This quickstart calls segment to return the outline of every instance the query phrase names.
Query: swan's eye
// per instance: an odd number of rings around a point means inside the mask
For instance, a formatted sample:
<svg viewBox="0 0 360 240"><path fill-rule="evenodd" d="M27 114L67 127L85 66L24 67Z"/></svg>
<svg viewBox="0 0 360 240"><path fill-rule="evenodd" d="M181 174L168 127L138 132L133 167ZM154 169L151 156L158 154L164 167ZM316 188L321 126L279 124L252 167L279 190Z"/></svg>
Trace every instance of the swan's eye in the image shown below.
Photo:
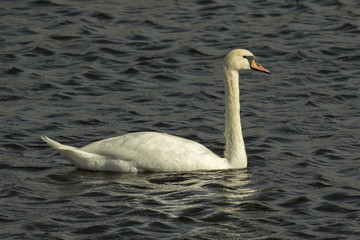
<svg viewBox="0 0 360 240"><path fill-rule="evenodd" d="M244 58L250 61L250 60L254 59L254 56L243 56L243 58Z"/></svg>
<svg viewBox="0 0 360 240"><path fill-rule="evenodd" d="M252 56L243 56L243 58L247 59L249 63L250 66L255 58Z"/></svg>

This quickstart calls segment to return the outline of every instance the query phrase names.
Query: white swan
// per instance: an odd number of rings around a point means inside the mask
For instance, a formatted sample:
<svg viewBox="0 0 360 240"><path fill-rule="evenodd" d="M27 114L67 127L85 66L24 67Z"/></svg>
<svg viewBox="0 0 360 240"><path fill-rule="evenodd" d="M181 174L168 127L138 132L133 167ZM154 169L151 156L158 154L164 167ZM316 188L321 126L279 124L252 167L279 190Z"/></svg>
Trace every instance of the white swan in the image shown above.
<svg viewBox="0 0 360 240"><path fill-rule="evenodd" d="M162 133L150 132L144 132L132 133L117 137L101 140L85 146L81 148L77 148L61 144L45 136L40 137L52 147L73 163L77 167L81 169L100 171L133 172L151 171L156 172L212 170L238 168L247 168L247 159L240 121L239 82L239 76L238 71L244 69L252 69L268 73L270 72L257 63L254 56L250 51L242 49L236 49L229 52L224 59L223 66L223 74L225 89L226 110L225 127L226 146L225 147L224 158L219 157L202 145L196 142L179 137Z"/></svg>

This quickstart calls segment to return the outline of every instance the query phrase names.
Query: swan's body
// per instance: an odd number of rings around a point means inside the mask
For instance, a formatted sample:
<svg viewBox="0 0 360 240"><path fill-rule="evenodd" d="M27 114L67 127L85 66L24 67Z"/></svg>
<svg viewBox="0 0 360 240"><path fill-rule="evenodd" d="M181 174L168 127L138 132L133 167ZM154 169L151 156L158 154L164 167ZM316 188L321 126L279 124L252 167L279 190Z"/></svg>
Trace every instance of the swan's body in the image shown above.
<svg viewBox="0 0 360 240"><path fill-rule="evenodd" d="M214 170L217 169L230 168L229 162L222 158L220 158L202 145L196 142L175 136L162 133L152 132L136 132L113 138L106 139L93 143L81 148L76 148L60 144L48 138L42 137L49 145L57 150L68 159L76 166L81 169L105 171L128 172L135 172L150 171L157 172L186 171L200 169Z"/></svg>
<svg viewBox="0 0 360 240"><path fill-rule="evenodd" d="M47 137L42 137L51 147L55 149L79 168L89 170L101 171L132 172L150 171L159 172L181 171L212 170L236 168L247 168L247 158L242 133L240 118L239 85L239 78L238 71L242 69L253 69L269 73L269 71L257 64L252 53L243 49L235 49L228 53L224 60L224 67L223 65L225 92L226 109L225 118L225 132L226 142L224 158L219 157L202 145L196 142L179 137L162 133L150 132L144 132L132 133L117 137L101 140L85 146L81 148L77 148L61 144Z"/></svg>

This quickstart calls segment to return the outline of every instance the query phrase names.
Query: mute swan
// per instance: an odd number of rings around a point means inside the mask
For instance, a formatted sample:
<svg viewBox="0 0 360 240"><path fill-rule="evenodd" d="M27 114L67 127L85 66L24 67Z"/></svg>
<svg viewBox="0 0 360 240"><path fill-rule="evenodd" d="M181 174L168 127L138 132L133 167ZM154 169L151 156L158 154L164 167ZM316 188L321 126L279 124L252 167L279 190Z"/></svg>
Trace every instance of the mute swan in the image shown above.
<svg viewBox="0 0 360 240"><path fill-rule="evenodd" d="M130 133L122 136L101 140L85 146L81 148L77 148L61 144L45 136L40 137L49 145L69 160L77 167L81 169L99 171L132 172L141 172L145 171L160 172L182 171L213 170L237 168L247 168L247 157L242 132L240 117L239 86L239 70L248 69L269 73L267 69L258 64L254 56L250 51L243 49L236 49L229 52L224 59L223 66L223 74L225 90L225 103L226 107L225 120L225 132L226 142L224 158L219 157L202 145L196 142L179 137L157 132L146 132Z"/></svg>

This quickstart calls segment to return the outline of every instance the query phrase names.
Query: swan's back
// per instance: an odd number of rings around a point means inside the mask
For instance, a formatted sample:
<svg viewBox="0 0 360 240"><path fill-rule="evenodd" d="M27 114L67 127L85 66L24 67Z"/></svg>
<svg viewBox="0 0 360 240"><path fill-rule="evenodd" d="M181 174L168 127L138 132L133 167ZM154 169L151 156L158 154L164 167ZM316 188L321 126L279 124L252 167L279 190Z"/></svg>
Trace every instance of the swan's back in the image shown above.
<svg viewBox="0 0 360 240"><path fill-rule="evenodd" d="M219 157L202 145L196 142L179 137L163 133L151 132L136 132L117 137L103 140L93 143L81 148L81 150L91 153L95 153L104 156L109 159L116 159L122 161L127 161L132 164L136 171L184 171L218 169L229 168L228 162Z"/></svg>
<svg viewBox="0 0 360 240"><path fill-rule="evenodd" d="M69 159L74 164L80 168L102 171L131 172L136 172L151 171L156 172L179 171L211 170L220 169L226 169L230 167L226 160L217 156L204 146L196 142L179 137L163 133L149 132L137 132L98 141L80 148L75 148L63 145L50 145ZM95 167L93 162L97 162Z"/></svg>

